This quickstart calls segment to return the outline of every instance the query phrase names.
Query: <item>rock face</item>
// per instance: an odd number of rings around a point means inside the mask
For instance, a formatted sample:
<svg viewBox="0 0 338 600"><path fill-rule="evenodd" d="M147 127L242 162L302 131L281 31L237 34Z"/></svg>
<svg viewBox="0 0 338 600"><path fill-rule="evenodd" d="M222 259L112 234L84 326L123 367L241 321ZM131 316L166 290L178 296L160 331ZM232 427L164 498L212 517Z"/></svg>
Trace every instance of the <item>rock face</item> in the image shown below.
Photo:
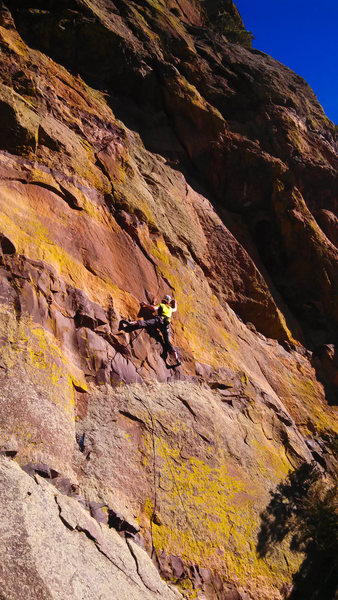
<svg viewBox="0 0 338 600"><path fill-rule="evenodd" d="M141 600L159 599L174 600L182 596L175 591L171 591L161 579L145 552L131 540L123 541L116 531L101 526L74 500L56 492L49 484L38 476L34 482L14 464L2 459L1 467L1 500L4 510L1 515L1 529L5 531L6 552L1 555L2 571L2 586L7 598L53 598L57 599L76 598L88 599L95 597L105 599L117 598ZM9 531L14 533L7 538Z"/></svg>
<svg viewBox="0 0 338 600"><path fill-rule="evenodd" d="M0 392L2 497L7 554L2 560L5 600L27 598L189 598L233 600L297 598L297 578L307 560L277 528L262 547L265 508L290 471L302 474L302 465L315 463L327 482L335 472L337 372L337 133L304 80L268 56L251 48L251 38L231 0L130 1L90 0L31 2L8 0L0 6L1 59L0 110ZM178 301L171 332L183 365L171 368L163 353L163 340L156 330L120 332L119 319L150 316L139 302L156 303L168 292ZM319 597L311 587L305 592L308 599Z"/></svg>

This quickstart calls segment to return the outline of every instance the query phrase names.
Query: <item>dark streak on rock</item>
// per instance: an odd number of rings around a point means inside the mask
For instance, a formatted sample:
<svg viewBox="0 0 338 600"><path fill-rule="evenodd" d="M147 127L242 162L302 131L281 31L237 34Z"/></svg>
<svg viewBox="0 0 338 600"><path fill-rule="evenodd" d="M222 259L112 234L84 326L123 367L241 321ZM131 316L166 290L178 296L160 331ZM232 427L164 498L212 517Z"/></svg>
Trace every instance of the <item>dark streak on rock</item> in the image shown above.
<svg viewBox="0 0 338 600"><path fill-rule="evenodd" d="M136 416L132 414L127 411L120 410L119 413L128 418L131 420L138 422L144 426L145 428L146 426L146 425L143 420Z"/></svg>

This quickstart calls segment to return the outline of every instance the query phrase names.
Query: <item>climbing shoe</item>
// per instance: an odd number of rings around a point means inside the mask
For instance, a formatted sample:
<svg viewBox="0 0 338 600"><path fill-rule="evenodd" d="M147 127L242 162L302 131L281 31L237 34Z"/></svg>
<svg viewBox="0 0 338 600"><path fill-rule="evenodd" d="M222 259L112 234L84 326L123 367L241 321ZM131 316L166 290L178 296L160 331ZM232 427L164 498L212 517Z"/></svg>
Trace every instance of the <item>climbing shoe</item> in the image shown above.
<svg viewBox="0 0 338 600"><path fill-rule="evenodd" d="M166 362L166 368L169 369L174 369L180 366L182 362L178 361L174 364L168 364L168 362Z"/></svg>
<svg viewBox="0 0 338 600"><path fill-rule="evenodd" d="M168 354L168 357L166 361L168 369L169 368L175 368L181 365L181 361L180 360L177 352L175 351ZM169 357L169 361L168 363L168 359Z"/></svg>

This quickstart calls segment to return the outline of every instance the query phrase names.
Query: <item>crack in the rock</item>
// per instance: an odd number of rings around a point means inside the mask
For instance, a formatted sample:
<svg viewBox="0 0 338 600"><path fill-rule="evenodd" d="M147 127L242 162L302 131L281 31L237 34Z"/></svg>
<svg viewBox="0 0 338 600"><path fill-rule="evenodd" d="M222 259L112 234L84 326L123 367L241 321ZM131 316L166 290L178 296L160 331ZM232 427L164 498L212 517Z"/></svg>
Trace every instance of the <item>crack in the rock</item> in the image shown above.
<svg viewBox="0 0 338 600"><path fill-rule="evenodd" d="M191 407L188 401L179 395L177 397L183 404L193 416L194 418L195 420L197 416L195 412Z"/></svg>
<svg viewBox="0 0 338 600"><path fill-rule="evenodd" d="M158 418L155 418L156 423L160 426L163 431L165 435L170 435L170 429L165 426ZM160 439L160 437L155 431L155 435Z"/></svg>
<svg viewBox="0 0 338 600"><path fill-rule="evenodd" d="M145 362L147 364L152 371L156 374L157 372L155 368L151 365L147 355L145 360L141 363L140 368L142 368Z"/></svg>
<svg viewBox="0 0 338 600"><path fill-rule="evenodd" d="M118 565L114 562L110 556L103 551L99 545L99 543L96 539L92 540L94 541L95 545L99 552L109 560L128 580L134 584L139 587L141 587L139 582L136 581L131 577L127 575L126 570L124 570ZM138 569L137 571L138 576L139 575L140 579L143 584L143 581L139 574ZM84 529L84 532L87 536L87 533ZM121 558L120 556L121 563L122 562L123 562ZM129 544L127 544L128 546L129 548Z"/></svg>
<svg viewBox="0 0 338 600"><path fill-rule="evenodd" d="M210 444L211 442L211 440L206 437L206 436L201 433L197 431L197 433L206 443Z"/></svg>
<svg viewBox="0 0 338 600"><path fill-rule="evenodd" d="M88 530L77 526L76 529L77 531L82 532L92 541L93 541L96 547L100 553L104 556L130 581L134 584L140 587L140 584L131 577L128 576L126 570L124 570L117 564L112 559L100 546L99 542L96 538L92 536ZM121 561L122 562L123 562L121 557L119 557Z"/></svg>
<svg viewBox="0 0 338 600"><path fill-rule="evenodd" d="M143 425L143 426L147 426L146 425L143 420L129 412L124 410L120 410L119 413L129 419L137 422Z"/></svg>
<svg viewBox="0 0 338 600"><path fill-rule="evenodd" d="M124 571L112 558L100 547L99 541L91 534L87 528L83 528L77 523L75 528L68 523L66 519L62 515L62 508L59 503L56 495L55 500L59 510L59 516L61 521L65 526L68 530L73 531L84 533L88 539L94 543L98 551L110 561L128 580L137 586L141 587L139 582L136 581L131 577L127 574L127 567ZM136 571L139 576L142 583L147 587L139 573L138 568L138 564L134 555L132 551L130 550L133 557L136 563ZM128 548L130 549L130 545L127 543ZM121 557L119 557L122 563L123 562Z"/></svg>
<svg viewBox="0 0 338 600"><path fill-rule="evenodd" d="M103 174L108 180L111 183L110 175L105 166L99 157L99 156L100 151L95 153L95 157L96 161L95 165L100 169Z"/></svg>
<svg viewBox="0 0 338 600"><path fill-rule="evenodd" d="M70 525L67 521L62 515L62 509L58 501L58 500L57 496L54 496L55 501L57 505L59 512L59 517L62 522L66 527L68 530L73 531L74 531L74 527Z"/></svg>
<svg viewBox="0 0 338 600"><path fill-rule="evenodd" d="M130 552L135 562L136 570L139 577L143 584L150 592L155 593L159 592L159 590L155 590L148 585L144 580L140 572L138 560L136 555L133 549L131 544L127 538L126 542Z"/></svg>

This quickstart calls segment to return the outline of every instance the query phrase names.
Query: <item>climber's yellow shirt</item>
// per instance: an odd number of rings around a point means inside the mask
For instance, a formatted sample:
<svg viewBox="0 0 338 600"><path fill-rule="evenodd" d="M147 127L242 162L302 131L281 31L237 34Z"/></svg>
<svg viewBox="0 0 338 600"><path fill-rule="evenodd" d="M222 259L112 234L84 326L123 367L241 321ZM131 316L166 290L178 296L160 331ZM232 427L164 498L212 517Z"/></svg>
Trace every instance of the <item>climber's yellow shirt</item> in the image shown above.
<svg viewBox="0 0 338 600"><path fill-rule="evenodd" d="M174 309L170 306L164 303L161 303L155 307L157 309L159 316L163 316L167 318L170 323L171 319L172 313L177 309Z"/></svg>

